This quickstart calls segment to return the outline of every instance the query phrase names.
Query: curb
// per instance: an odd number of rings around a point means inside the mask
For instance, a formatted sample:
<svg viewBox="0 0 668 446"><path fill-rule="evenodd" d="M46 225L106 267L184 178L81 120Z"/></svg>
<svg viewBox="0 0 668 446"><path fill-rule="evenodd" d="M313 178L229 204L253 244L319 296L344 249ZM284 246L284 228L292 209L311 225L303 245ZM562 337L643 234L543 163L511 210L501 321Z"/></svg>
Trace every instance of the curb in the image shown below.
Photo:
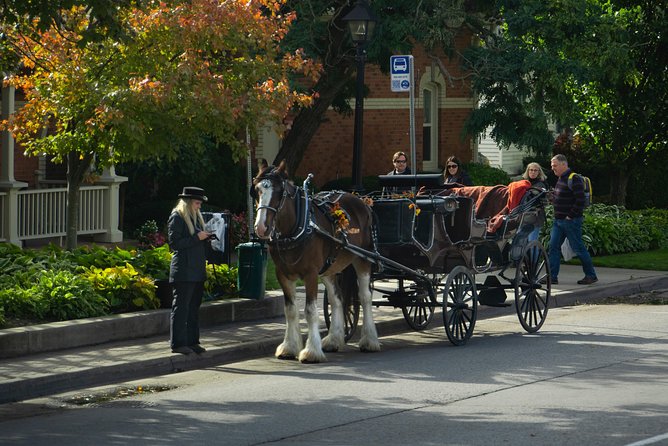
<svg viewBox="0 0 668 446"><path fill-rule="evenodd" d="M94 366L72 372L0 383L0 404L22 401L81 389L170 374L216 366L243 360L269 356L273 356L275 349L283 340L282 334L266 338L220 347L211 347L202 355L183 355L170 353L160 357L147 359L134 359L107 366ZM403 318L376 322L379 337L387 336L407 331L408 327ZM322 329L322 335L326 334L326 330Z"/></svg>
<svg viewBox="0 0 668 446"><path fill-rule="evenodd" d="M167 334L170 330L170 309L161 309L121 314L96 318L90 318L13 328L0 330L0 358L10 358L67 349ZM200 324L202 328L212 327L226 323L251 321L283 316L283 303L282 298L273 293L260 300L251 300L238 298L204 303L201 307L200 316Z"/></svg>

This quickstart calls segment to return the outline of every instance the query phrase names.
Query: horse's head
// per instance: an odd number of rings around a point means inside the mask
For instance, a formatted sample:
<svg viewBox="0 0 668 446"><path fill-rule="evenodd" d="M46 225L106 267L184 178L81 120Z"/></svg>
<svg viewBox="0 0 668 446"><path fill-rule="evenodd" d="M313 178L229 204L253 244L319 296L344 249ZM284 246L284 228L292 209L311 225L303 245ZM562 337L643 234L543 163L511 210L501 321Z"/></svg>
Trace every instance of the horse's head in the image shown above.
<svg viewBox="0 0 668 446"><path fill-rule="evenodd" d="M286 188L289 187L287 170L283 160L278 167L270 166L263 168L253 180L253 185L251 189L251 194L258 205L254 227L256 235L261 239L269 239L273 234L275 230L277 215L285 202L287 192Z"/></svg>

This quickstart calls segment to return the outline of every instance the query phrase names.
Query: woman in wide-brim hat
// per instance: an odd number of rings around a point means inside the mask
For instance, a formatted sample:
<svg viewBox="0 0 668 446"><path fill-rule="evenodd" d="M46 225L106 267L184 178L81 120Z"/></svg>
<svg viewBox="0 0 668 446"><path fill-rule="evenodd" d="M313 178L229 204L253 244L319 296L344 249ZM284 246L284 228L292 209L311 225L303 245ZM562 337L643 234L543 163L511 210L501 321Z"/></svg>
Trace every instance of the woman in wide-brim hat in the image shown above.
<svg viewBox="0 0 668 446"><path fill-rule="evenodd" d="M170 318L170 345L173 352L183 354L202 353L206 350L200 345L198 316L203 294L206 277L206 244L212 234L204 230L204 221L200 210L202 203L208 201L203 189L196 187L184 187L182 193L178 196L179 200L170 215L168 222L168 241L173 254L170 266L170 275L169 280L172 286L173 294L172 310Z"/></svg>

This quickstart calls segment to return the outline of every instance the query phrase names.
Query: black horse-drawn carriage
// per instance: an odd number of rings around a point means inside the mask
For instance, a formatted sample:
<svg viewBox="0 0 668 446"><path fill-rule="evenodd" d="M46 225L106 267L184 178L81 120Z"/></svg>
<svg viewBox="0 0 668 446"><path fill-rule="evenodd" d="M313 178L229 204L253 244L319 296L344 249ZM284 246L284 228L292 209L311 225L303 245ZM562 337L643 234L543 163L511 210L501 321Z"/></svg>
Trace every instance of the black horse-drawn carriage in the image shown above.
<svg viewBox="0 0 668 446"><path fill-rule="evenodd" d="M406 321L413 329L422 330L432 321L436 306L441 306L446 336L455 345L464 344L472 336L479 304L505 306L506 290L514 290L515 307L521 324L527 332L537 332L546 319L551 293L548 262L544 248L536 241L528 242L528 236L539 223L545 191L525 190L522 197L511 200L507 187L446 188L440 175L380 176L384 190L410 190L403 193L375 193L362 197L337 190L309 195L310 174L301 189L291 183L283 165L262 170L254 180L253 192L257 202L256 234L267 241L285 297L286 330L284 342L275 350L278 358L297 358L304 363L325 361L324 351L336 351L354 335L362 309L363 321L359 348L364 351L380 351L371 306L400 307ZM298 311L295 307L295 282L300 278L304 280L306 295L305 315L309 334L304 347L299 328ZM321 340L318 328L317 291L318 276L326 288L323 307L329 334ZM476 282L476 275L485 277L484 282Z"/></svg>
<svg viewBox="0 0 668 446"><path fill-rule="evenodd" d="M549 266L544 248L538 241L529 242L528 237L535 227L541 224L545 190L528 189L517 206L505 214L489 215L489 211L505 207L506 189L497 186L489 188L477 187L463 188L441 185L441 174L430 175L396 176L389 175L379 177L384 190L423 190L418 196L410 192L370 194L375 223L378 256L370 255L379 265L372 275L372 289L376 298L372 303L376 306L393 306L401 309L408 325L416 330L424 330L431 321L437 305L443 308L443 322L448 339L455 345L464 344L472 335L477 316L478 303L491 306L506 306L506 290L514 290L515 308L522 327L528 332L537 332L546 319L550 299ZM352 338L359 316L359 304L354 301L347 306L346 335ZM490 232L490 218L500 219L494 232ZM482 283L476 283L476 275L486 277ZM460 191L478 192L474 198ZM485 201L496 200L498 205L488 206ZM325 300L325 319L328 320L328 306ZM483 208L487 215L475 212Z"/></svg>

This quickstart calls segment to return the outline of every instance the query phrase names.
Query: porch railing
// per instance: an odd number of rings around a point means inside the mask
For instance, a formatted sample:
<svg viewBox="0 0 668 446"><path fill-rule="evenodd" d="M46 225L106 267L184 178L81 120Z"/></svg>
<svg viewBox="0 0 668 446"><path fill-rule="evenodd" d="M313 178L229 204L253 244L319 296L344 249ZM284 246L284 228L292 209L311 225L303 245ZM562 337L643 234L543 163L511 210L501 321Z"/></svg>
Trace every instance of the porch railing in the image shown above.
<svg viewBox="0 0 668 446"><path fill-rule="evenodd" d="M67 232L67 187L47 189L32 189L15 191L13 195L9 192L0 192L0 242L22 243L28 240L61 238L61 244ZM79 213L77 229L77 235L95 235L96 241L114 242L122 240L122 234L118 229L118 181L107 185L82 186L79 192Z"/></svg>
<svg viewBox="0 0 668 446"><path fill-rule="evenodd" d="M52 189L46 189L26 190L18 192L18 239L23 240L65 236L67 228L66 216L67 188L56 188ZM82 186L79 195L79 209L78 234L93 234L106 232L104 225L104 192L109 188L105 186Z"/></svg>

